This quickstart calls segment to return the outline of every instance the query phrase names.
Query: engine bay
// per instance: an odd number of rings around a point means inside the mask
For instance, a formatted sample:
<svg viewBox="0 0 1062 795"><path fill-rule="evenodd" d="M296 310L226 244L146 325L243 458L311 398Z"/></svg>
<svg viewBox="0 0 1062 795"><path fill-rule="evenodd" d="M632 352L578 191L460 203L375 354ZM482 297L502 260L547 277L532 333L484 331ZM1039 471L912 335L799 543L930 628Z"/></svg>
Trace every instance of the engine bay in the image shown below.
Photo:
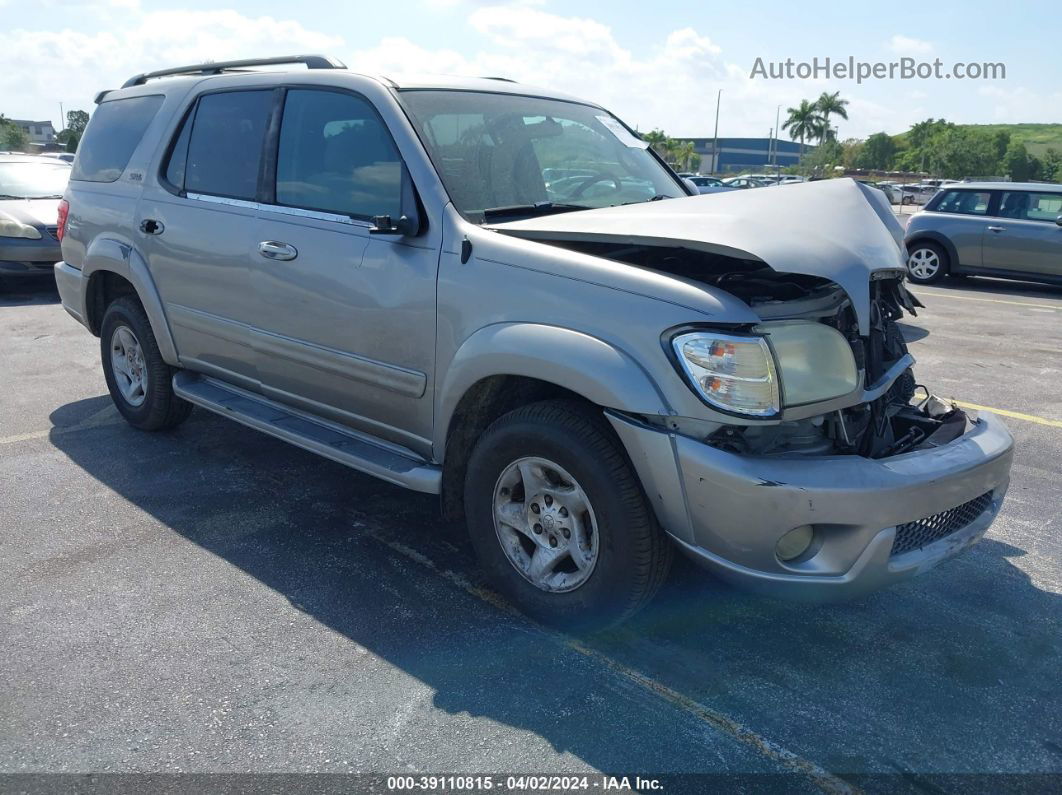
<svg viewBox="0 0 1062 795"><path fill-rule="evenodd" d="M778 272L759 260L743 259L684 247L564 241L564 247L722 289L750 306L764 320L812 319L835 328L847 339L867 390L872 392L909 353L899 323L906 313L916 317L920 302L906 289L902 271L886 270L874 273L870 285L870 334L862 336L851 300L840 286L823 277ZM749 455L857 455L869 458L882 458L948 443L967 431L968 419L964 411L929 394L925 388L917 386L913 372L908 366L875 399L805 419L775 423L722 424L705 436L704 441L723 450ZM920 388L926 396L914 399Z"/></svg>

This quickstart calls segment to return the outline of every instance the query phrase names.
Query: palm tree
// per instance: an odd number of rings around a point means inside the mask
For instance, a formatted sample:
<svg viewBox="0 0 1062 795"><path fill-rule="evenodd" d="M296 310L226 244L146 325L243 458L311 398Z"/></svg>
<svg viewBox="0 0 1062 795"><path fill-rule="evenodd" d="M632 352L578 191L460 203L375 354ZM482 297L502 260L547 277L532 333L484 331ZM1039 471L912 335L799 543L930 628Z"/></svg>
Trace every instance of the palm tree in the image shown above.
<svg viewBox="0 0 1062 795"><path fill-rule="evenodd" d="M648 143L660 156L665 156L667 151L667 144L669 139L663 130L655 129L649 132L641 134L642 139Z"/></svg>
<svg viewBox="0 0 1062 795"><path fill-rule="evenodd" d="M820 137L823 124L823 120L820 114L816 103L812 103L807 100L802 100L800 106L787 108L788 117L781 127L789 131L791 139L800 141L800 160L802 161L806 138Z"/></svg>
<svg viewBox="0 0 1062 795"><path fill-rule="evenodd" d="M826 92L822 93L814 105L823 118L823 128L820 138L820 143L831 136L833 132L829 124L829 117L834 114L848 121L847 107L850 101L839 98L839 91L830 94Z"/></svg>
<svg viewBox="0 0 1062 795"><path fill-rule="evenodd" d="M671 150L671 154L679 168L680 171L690 171L690 163L695 153L694 145L692 141L676 141Z"/></svg>

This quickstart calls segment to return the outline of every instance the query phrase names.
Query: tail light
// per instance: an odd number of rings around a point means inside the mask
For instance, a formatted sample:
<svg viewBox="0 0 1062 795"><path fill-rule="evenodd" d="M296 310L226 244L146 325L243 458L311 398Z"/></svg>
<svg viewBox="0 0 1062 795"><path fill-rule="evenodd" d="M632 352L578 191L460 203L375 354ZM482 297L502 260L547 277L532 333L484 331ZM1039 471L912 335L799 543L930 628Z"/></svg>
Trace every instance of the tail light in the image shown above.
<svg viewBox="0 0 1062 795"><path fill-rule="evenodd" d="M69 203L63 198L59 203L58 207L57 226L57 236L60 242L61 242L65 234L69 211Z"/></svg>

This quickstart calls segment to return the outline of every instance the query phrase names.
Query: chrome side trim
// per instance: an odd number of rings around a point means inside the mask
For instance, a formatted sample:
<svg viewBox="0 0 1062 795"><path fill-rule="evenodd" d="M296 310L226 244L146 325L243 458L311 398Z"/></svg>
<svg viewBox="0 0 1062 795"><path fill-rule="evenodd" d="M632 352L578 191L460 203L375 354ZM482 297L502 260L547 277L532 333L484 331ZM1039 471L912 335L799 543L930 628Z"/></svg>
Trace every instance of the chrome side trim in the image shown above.
<svg viewBox="0 0 1062 795"><path fill-rule="evenodd" d="M188 192L184 195L187 199L253 210L281 215L285 215L344 224L369 230L373 226L371 222L346 215L280 205L261 203L253 201L213 195Z"/></svg>

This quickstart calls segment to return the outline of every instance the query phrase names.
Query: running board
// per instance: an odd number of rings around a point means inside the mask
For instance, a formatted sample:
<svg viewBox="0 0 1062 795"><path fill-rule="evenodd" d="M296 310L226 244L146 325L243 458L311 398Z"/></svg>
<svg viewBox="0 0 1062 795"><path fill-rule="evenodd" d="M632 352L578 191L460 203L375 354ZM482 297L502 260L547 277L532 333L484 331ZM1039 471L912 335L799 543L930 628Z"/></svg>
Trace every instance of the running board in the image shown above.
<svg viewBox="0 0 1062 795"><path fill-rule="evenodd" d="M178 396L198 406L362 472L415 491L436 494L441 492L441 472L440 468L373 442L370 438L332 423L317 419L260 395L250 393L207 376L181 370L173 376L173 389Z"/></svg>

